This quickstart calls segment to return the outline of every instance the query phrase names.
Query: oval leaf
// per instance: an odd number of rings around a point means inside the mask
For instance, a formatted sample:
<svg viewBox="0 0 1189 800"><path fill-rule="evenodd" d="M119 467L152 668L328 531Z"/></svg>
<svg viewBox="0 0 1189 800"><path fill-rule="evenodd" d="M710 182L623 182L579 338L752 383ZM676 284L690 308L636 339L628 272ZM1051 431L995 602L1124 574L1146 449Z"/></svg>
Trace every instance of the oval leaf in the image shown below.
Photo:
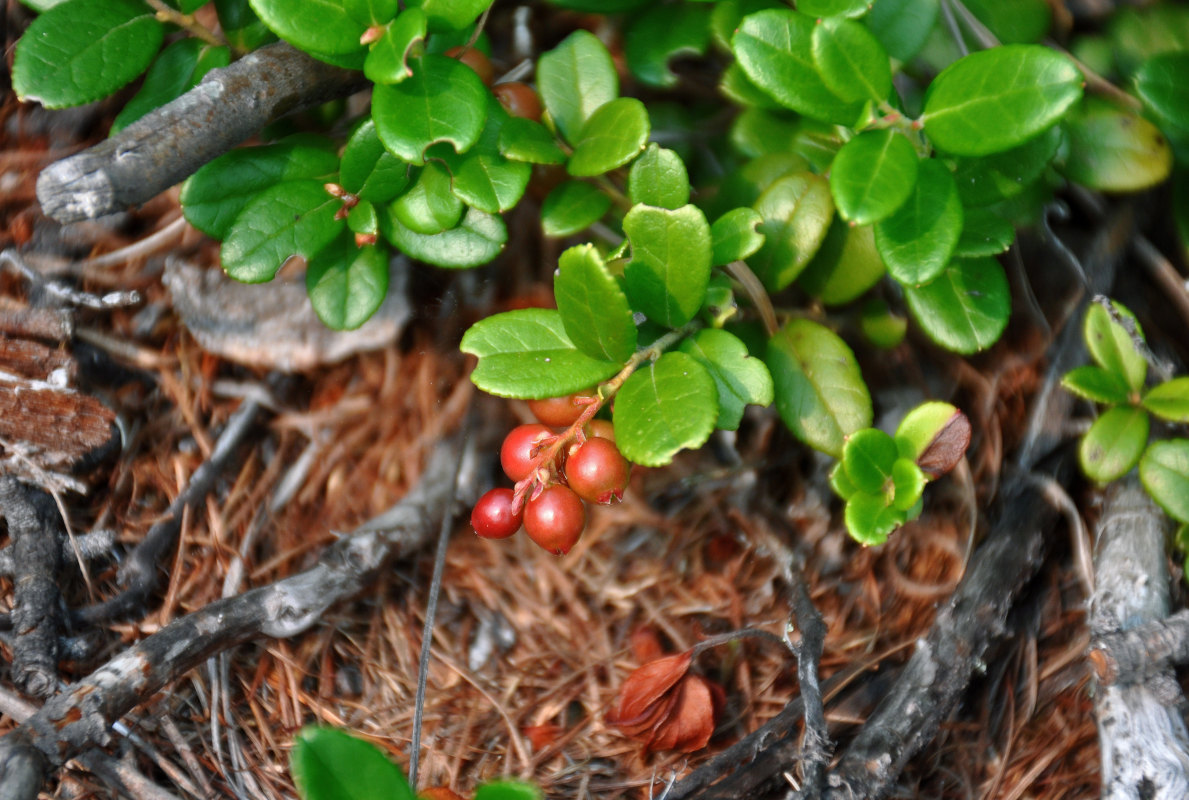
<svg viewBox="0 0 1189 800"><path fill-rule="evenodd" d="M342 236L310 258L306 275L307 292L316 313L326 326L335 330L350 330L358 327L368 320L384 300L389 285L388 250L386 246L357 247L351 236Z"/></svg>
<svg viewBox="0 0 1189 800"><path fill-rule="evenodd" d="M449 142L458 153L465 152L477 141L486 120L489 93L477 74L467 66L452 58L431 54L408 60L414 74L396 85L378 85L373 89L372 114L380 138L391 152L406 161L418 165L422 164L425 149L437 142Z"/></svg>
<svg viewBox="0 0 1189 800"><path fill-rule="evenodd" d="M432 235L420 234L406 227L392 213L380 214L380 228L386 239L407 255L430 264L448 268L466 268L478 266L494 259L502 250L507 240L507 229L501 217L469 208L466 215L457 227Z"/></svg>
<svg viewBox="0 0 1189 800"><path fill-rule="evenodd" d="M969 420L965 414L950 404L938 401L929 401L918 406L908 413L898 426L894 437L900 457L913 462L931 478L935 478L952 470L962 458L970 443L972 431Z"/></svg>
<svg viewBox="0 0 1189 800"><path fill-rule="evenodd" d="M380 141L373 122L369 119L359 126L348 141L342 156L340 167L340 183L345 190L364 200L377 203L388 201L399 195L408 184L409 165L389 153Z"/></svg>
<svg viewBox="0 0 1189 800"><path fill-rule="evenodd" d="M234 279L247 283L269 282L289 257L297 255L309 258L326 246L346 227L345 222L335 219L336 212L341 208L341 202L327 193L323 185L310 179L278 184L262 192L249 202L231 227L220 251L223 269Z"/></svg>
<svg viewBox="0 0 1189 800"><path fill-rule="evenodd" d="M901 62L907 62L920 51L934 28L940 9L939 0L880 0L872 4L870 11L863 20L891 57Z"/></svg>
<svg viewBox="0 0 1189 800"><path fill-rule="evenodd" d="M575 143L584 125L594 112L618 96L618 80L610 54L597 37L585 30L578 30L571 34L555 48L539 57L536 74L538 88L546 110L564 138L571 143Z"/></svg>
<svg viewBox="0 0 1189 800"><path fill-rule="evenodd" d="M597 109L583 126L574 144L574 150L567 165L567 171L575 177L589 177L599 175L628 163L643 150L648 140L650 125L648 113L643 103L634 98L618 98Z"/></svg>
<svg viewBox="0 0 1189 800"><path fill-rule="evenodd" d="M570 248L561 255L554 283L556 302L567 334L578 349L590 357L603 360L624 362L636 352L637 332L626 296L592 245L587 244Z"/></svg>
<svg viewBox="0 0 1189 800"><path fill-rule="evenodd" d="M1087 476L1099 483L1107 483L1123 476L1136 465L1148 442L1149 422L1147 413L1141 409L1130 407L1117 407L1108 410L1094 422L1081 441L1078 452L1080 465Z"/></svg>
<svg viewBox="0 0 1189 800"><path fill-rule="evenodd" d="M397 221L414 232L424 235L435 235L456 226L462 217L465 205L452 191L450 175L440 161L429 161L418 175L415 184L391 204L391 211Z"/></svg>
<svg viewBox="0 0 1189 800"><path fill-rule="evenodd" d="M1009 45L973 53L948 66L929 86L922 119L926 133L938 148L955 155L980 156L1016 147L1053 125L1082 95L1082 75L1068 58L1046 47L1035 45Z"/></svg>
<svg viewBox="0 0 1189 800"><path fill-rule="evenodd" d="M956 258L974 258L999 254L1008 250L1015 238L1015 230L1011 223L1004 219L990 208L964 208L962 232L952 255Z"/></svg>
<svg viewBox="0 0 1189 800"><path fill-rule="evenodd" d="M772 404L774 393L772 378L762 360L750 356L744 343L731 333L716 329L703 329L683 340L679 349L700 362L711 374L717 388L719 412L715 427L724 430L737 430L747 404L766 406Z"/></svg>
<svg viewBox="0 0 1189 800"><path fill-rule="evenodd" d="M823 243L834 217L834 205L828 182L824 177L805 171L780 177L768 187L755 203L755 209L763 219L757 230L765 239L764 244L748 263L770 291L778 291L786 287L804 270Z"/></svg>
<svg viewBox="0 0 1189 800"><path fill-rule="evenodd" d="M1171 422L1182 423L1189 423L1189 377L1179 377L1157 386L1150 390L1143 398L1142 402L1143 406L1158 417Z"/></svg>
<svg viewBox="0 0 1189 800"><path fill-rule="evenodd" d="M1151 497L1173 518L1183 523L1189 523L1189 440L1176 439L1154 443L1148 448L1140 462L1139 471L1141 480Z"/></svg>
<svg viewBox="0 0 1189 800"><path fill-rule="evenodd" d="M679 78L667 67L670 60L681 55L700 55L705 53L710 37L709 23L710 9L700 5L683 4L675 6L655 5L637 18L628 29L624 48L628 66L634 76L646 85L664 88L675 86Z"/></svg>
<svg viewBox="0 0 1189 800"><path fill-rule="evenodd" d="M1120 376L1099 366L1093 365L1084 365L1068 372L1062 379L1062 386L1077 395L1097 403L1114 404L1126 403L1129 399L1129 389Z"/></svg>
<svg viewBox="0 0 1189 800"><path fill-rule="evenodd" d="M878 40L861 24L849 19L837 17L821 20L814 28L812 35L812 53L818 72L828 89L846 102L870 101L879 102L887 98L892 88L892 77L888 55Z"/></svg>
<svg viewBox="0 0 1189 800"><path fill-rule="evenodd" d="M705 296L710 274L711 250L710 228L701 210L690 204L675 211L637 204L624 218L623 227L631 242L632 258L625 271L626 286L634 308L639 309L655 322L674 328L689 322L698 311Z"/></svg>
<svg viewBox="0 0 1189 800"><path fill-rule="evenodd" d="M916 183L919 166L914 148L905 136L891 130L864 131L843 146L835 158L829 180L835 204L843 218L858 225L872 224L889 216L904 204L913 191Z"/></svg>
<svg viewBox="0 0 1189 800"><path fill-rule="evenodd" d="M542 230L546 236L557 237L567 236L580 232L602 217L610 207L611 201L606 195L590 184L578 181L564 181L551 190L542 205L541 212Z"/></svg>
<svg viewBox="0 0 1189 800"><path fill-rule="evenodd" d="M837 16L856 17L866 13L871 4L869 0L799 0L797 7L801 13L815 17L828 17Z"/></svg>
<svg viewBox="0 0 1189 800"><path fill-rule="evenodd" d="M1095 303L1087 310L1083 330L1084 339L1093 359L1102 367L1122 379L1130 390L1138 392L1143 388L1147 373L1147 363L1137 348L1131 334L1120 322L1112 318L1112 314L1101 304ZM1122 304L1111 301L1112 306L1119 319L1133 326L1137 337L1142 340L1143 335L1135 316Z"/></svg>
<svg viewBox="0 0 1189 800"><path fill-rule="evenodd" d="M1182 51L1164 53L1153 57L1144 62L1133 77L1137 94L1159 119L1176 128L1189 131L1189 52Z"/></svg>
<svg viewBox="0 0 1189 800"><path fill-rule="evenodd" d="M462 352L477 356L480 361L470 376L477 387L497 396L527 399L542 399L562 396L586 389L615 375L622 367L621 363L592 359L578 350L566 334L561 316L557 311L545 309L523 309L491 316L473 325L463 337L460 346Z"/></svg>
<svg viewBox="0 0 1189 800"><path fill-rule="evenodd" d="M939 275L949 261L960 238L963 225L963 209L953 177L942 163L934 159L921 161L917 182L907 201L893 214L875 226L875 244L891 276L901 283L911 285L926 283Z"/></svg>
<svg viewBox="0 0 1189 800"><path fill-rule="evenodd" d="M1010 295L1007 280L1001 265L992 258L954 260L934 281L919 287L906 287L905 292L909 310L928 336L939 345L958 353L969 354L985 349L997 341L1006 326L1010 312Z"/></svg>
<svg viewBox="0 0 1189 800"><path fill-rule="evenodd" d="M831 225L826 237L817 253L798 279L798 285L826 305L837 305L851 302L875 285L885 273L885 266L876 248L871 226L852 227L837 217Z"/></svg>
<svg viewBox="0 0 1189 800"><path fill-rule="evenodd" d="M1069 115L1063 123L1068 137L1068 152L1061 170L1066 177L1091 189L1109 192L1132 192L1149 188L1166 180L1171 173L1173 157L1169 143L1159 129L1138 115L1099 104L1088 105Z"/></svg>
<svg viewBox="0 0 1189 800"><path fill-rule="evenodd" d="M416 43L424 41L427 34L427 17L420 8L408 8L401 12L386 28L381 38L372 44L364 62L364 73L368 79L377 84L393 84L401 82L414 74L407 61Z"/></svg>
<svg viewBox="0 0 1189 800"><path fill-rule="evenodd" d="M537 164L562 164L566 157L554 139L552 134L540 123L521 117L511 117L504 122L500 132L498 146L499 153L511 160Z"/></svg>
<svg viewBox="0 0 1189 800"><path fill-rule="evenodd" d="M893 466L892 474L894 491L893 506L898 510L907 512L921 500L924 488L928 481L928 476L919 466L907 459L898 459Z"/></svg>
<svg viewBox="0 0 1189 800"><path fill-rule="evenodd" d="M734 261L748 258L763 245L765 238L756 228L764 221L758 212L750 208L736 208L722 215L711 225L712 253L712 264L717 265L724 265Z"/></svg>
<svg viewBox="0 0 1189 800"><path fill-rule="evenodd" d="M861 492L876 494L883 493L892 476L893 467L898 457L897 447L892 437L885 432L875 428L864 428L847 437L843 450L841 462L851 483Z"/></svg>
<svg viewBox="0 0 1189 800"><path fill-rule="evenodd" d="M492 0L412 0L407 5L420 8L429 18L432 29L436 31L457 31L465 28L475 21L482 12L492 5Z"/></svg>
<svg viewBox="0 0 1189 800"><path fill-rule="evenodd" d="M304 800L414 800L414 795L399 767L393 763L374 745L333 728L309 726L301 730L295 738L291 758L291 772Z"/></svg>
<svg viewBox="0 0 1189 800"><path fill-rule="evenodd" d="M1041 176L1054 158L1062 141L1061 126L1055 126L1020 146L1003 152L979 158L959 159L956 166L954 177L963 204L969 207L989 205L1016 196Z"/></svg>
<svg viewBox="0 0 1189 800"><path fill-rule="evenodd" d="M316 57L320 54L330 55L349 54L363 49L360 39L367 27L348 13L342 0L250 0L252 8L264 23L281 38Z"/></svg>
<svg viewBox="0 0 1189 800"><path fill-rule="evenodd" d="M845 437L872 424L871 399L852 351L835 333L817 323L802 318L788 323L769 341L765 359L773 378L776 404L782 419L797 438L814 448L836 457L841 457Z"/></svg>
<svg viewBox="0 0 1189 800"><path fill-rule="evenodd" d="M670 463L674 455L682 449L700 447L710 437L718 414L715 383L708 371L691 356L680 352L669 352L653 363L634 372L616 395L613 419L617 446L629 461L649 467L658 467Z"/></svg>
<svg viewBox="0 0 1189 800"><path fill-rule="evenodd" d="M653 144L633 163L629 172L628 189L629 198L633 204L642 204L671 209L679 208L689 202L690 190L688 174L684 163L676 153Z"/></svg>
<svg viewBox="0 0 1189 800"><path fill-rule="evenodd" d="M905 521L905 513L888 504L882 495L857 492L847 502L844 514L844 519L849 535L864 546L876 546L884 543L890 534Z"/></svg>

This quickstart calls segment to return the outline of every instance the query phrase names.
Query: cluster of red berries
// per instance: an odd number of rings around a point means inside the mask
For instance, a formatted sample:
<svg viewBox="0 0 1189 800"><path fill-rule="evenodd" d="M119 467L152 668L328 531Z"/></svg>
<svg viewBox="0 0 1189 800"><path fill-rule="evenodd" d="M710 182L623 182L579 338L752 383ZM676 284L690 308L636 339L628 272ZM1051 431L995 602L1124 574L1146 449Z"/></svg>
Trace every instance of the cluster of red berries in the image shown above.
<svg viewBox="0 0 1189 800"><path fill-rule="evenodd" d="M499 452L504 473L517 484L515 489L495 488L483 495L472 510L471 523L479 537L495 539L510 537L523 526L529 537L542 548L562 556L579 540L587 522L584 501L601 504L618 503L628 482L630 466L615 444L612 423L592 419L578 429L577 424L597 398L586 392L547 400L529 401L530 408L541 424L518 425L506 437ZM556 428L567 429L557 434Z"/></svg>

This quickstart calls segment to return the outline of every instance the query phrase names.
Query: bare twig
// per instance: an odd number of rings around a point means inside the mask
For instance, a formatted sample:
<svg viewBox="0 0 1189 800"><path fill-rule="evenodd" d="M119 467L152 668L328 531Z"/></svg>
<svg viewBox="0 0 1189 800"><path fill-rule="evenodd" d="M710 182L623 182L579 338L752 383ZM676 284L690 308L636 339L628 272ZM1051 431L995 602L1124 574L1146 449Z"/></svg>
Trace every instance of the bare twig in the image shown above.
<svg viewBox="0 0 1189 800"><path fill-rule="evenodd" d="M1105 633L1094 638L1089 656L1100 685L1142 683L1174 664L1189 663L1189 608L1165 618L1148 621L1126 630Z"/></svg>

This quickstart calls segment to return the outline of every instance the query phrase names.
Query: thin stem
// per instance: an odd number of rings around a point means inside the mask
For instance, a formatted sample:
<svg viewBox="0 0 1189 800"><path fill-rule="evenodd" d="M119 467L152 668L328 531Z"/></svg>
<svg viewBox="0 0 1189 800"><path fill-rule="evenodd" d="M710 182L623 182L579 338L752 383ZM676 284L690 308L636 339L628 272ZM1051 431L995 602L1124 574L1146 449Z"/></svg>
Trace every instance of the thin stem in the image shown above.
<svg viewBox="0 0 1189 800"><path fill-rule="evenodd" d="M616 205L626 212L632 208L632 203L629 198L604 175L601 175L595 178L595 183L600 190L604 192Z"/></svg>
<svg viewBox="0 0 1189 800"><path fill-rule="evenodd" d="M791 651L788 641L781 637L764 630L751 628L742 629L710 637L694 645L690 650L691 658L695 658L707 649L734 642L744 638L757 638L779 645L782 649Z"/></svg>
<svg viewBox="0 0 1189 800"><path fill-rule="evenodd" d="M145 0L156 12L156 18L161 22L176 25L202 41L214 46L226 46L227 42L197 21L194 15L184 14L166 4L161 0Z"/></svg>

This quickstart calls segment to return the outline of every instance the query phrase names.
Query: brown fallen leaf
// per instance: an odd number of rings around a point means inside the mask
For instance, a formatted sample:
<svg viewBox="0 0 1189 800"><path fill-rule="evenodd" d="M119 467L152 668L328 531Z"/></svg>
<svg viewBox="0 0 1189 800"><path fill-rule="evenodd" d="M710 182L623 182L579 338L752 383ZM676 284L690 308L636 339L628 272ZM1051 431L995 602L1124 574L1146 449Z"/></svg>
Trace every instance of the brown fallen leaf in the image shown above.
<svg viewBox="0 0 1189 800"><path fill-rule="evenodd" d="M692 660L692 650L660 658L645 664L629 675L620 691L615 707L606 715L606 721L626 735L643 743L647 751L668 750L691 752L705 747L712 734L723 703L723 690L705 677L688 673Z"/></svg>
<svg viewBox="0 0 1189 800"><path fill-rule="evenodd" d="M539 725L525 726L521 731L528 739L535 753L551 745L560 737L564 730L560 725L546 723Z"/></svg>

